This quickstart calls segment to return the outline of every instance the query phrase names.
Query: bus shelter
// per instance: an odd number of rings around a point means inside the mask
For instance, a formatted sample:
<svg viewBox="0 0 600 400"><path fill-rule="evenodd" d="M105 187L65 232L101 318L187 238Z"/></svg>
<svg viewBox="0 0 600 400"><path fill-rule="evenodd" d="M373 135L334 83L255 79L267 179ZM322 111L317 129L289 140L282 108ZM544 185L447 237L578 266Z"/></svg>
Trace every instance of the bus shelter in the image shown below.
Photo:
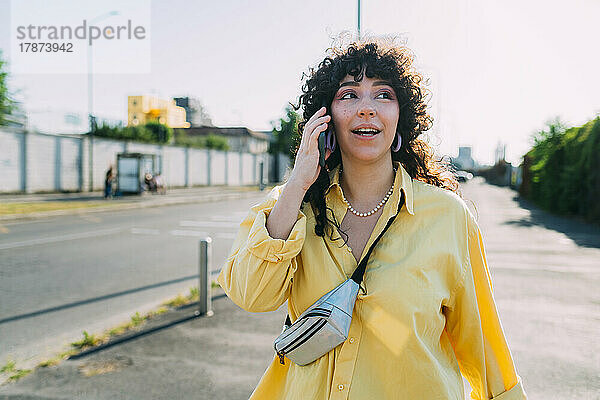
<svg viewBox="0 0 600 400"><path fill-rule="evenodd" d="M141 194L145 189L144 177L148 173L153 176L161 171L158 171L157 157L155 154L133 153L119 153L117 156L117 193L124 194Z"/></svg>

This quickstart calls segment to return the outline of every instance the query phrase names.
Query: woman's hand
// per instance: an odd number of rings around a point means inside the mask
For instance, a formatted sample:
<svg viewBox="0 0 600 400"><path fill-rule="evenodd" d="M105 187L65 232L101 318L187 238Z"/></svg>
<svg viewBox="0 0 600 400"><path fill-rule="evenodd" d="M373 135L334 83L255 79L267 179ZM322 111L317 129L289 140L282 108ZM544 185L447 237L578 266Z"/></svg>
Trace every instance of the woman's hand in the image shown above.
<svg viewBox="0 0 600 400"><path fill-rule="evenodd" d="M304 127L300 145L296 155L295 164L287 185L298 185L305 193L315 181L319 175L321 168L319 163L318 137L321 132L326 131L329 122L331 118L330 115L325 115L326 108L322 107L308 120ZM332 153L331 149L326 149L325 159L327 159Z"/></svg>

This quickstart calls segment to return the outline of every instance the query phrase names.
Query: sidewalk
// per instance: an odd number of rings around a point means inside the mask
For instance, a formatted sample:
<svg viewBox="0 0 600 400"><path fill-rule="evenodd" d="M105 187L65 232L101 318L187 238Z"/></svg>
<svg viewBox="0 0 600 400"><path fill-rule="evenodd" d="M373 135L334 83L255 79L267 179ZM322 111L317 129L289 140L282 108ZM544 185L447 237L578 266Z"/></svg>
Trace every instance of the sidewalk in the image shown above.
<svg viewBox="0 0 600 400"><path fill-rule="evenodd" d="M6 221L43 218L52 216L99 212L117 209L125 209L151 207L179 204L209 202L250 197L255 196L259 191L258 186L212 186L171 189L164 195L145 192L141 195L115 197L109 200L104 200L102 192L53 193L47 194L16 194L6 195L0 194L0 203L62 202L76 201L81 202L104 202L107 204L96 207L84 208L78 208L22 214L0 215L0 222ZM273 186L267 186L262 193L266 195Z"/></svg>
<svg viewBox="0 0 600 400"><path fill-rule="evenodd" d="M214 315L210 317L199 317L103 350L76 360L66 360L55 366L40 368L18 381L0 386L0 400L18 400L83 399L87 400L148 399L213 399L236 400L247 399L274 356L272 341L280 332L287 311L286 304L274 312L256 314L247 312L237 307L223 294L213 300ZM157 316L144 328L193 314L194 308L189 306ZM213 291L213 296L223 292L219 289Z"/></svg>

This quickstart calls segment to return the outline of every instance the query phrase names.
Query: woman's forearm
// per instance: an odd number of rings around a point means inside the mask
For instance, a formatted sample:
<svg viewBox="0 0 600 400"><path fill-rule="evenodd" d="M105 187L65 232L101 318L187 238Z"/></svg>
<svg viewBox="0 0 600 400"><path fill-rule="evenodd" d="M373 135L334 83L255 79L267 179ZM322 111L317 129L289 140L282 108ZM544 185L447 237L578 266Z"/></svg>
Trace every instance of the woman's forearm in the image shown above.
<svg viewBox="0 0 600 400"><path fill-rule="evenodd" d="M291 232L293 227L297 220L301 204L306 192L301 186L290 181L285 186L279 198L267 218L266 225L267 230L272 238L286 240Z"/></svg>

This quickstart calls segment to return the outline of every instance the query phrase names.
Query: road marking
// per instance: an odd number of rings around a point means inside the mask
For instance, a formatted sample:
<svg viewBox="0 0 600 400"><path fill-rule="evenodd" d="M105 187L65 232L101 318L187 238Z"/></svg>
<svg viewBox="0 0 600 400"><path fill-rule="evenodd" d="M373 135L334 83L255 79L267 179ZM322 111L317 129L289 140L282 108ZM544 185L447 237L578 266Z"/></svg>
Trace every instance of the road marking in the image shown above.
<svg viewBox="0 0 600 400"><path fill-rule="evenodd" d="M239 228L239 222L234 222L212 221L195 221L185 220L180 222L180 226L187 227L209 227L230 228Z"/></svg>
<svg viewBox="0 0 600 400"><path fill-rule="evenodd" d="M42 244L54 243L64 241L74 240L101 236L105 236L117 233L123 230L122 228L111 228L113 229L98 230L94 231L71 234L66 235L35 239L25 241L8 243L0 244L0 250L12 249L15 248L31 246Z"/></svg>
<svg viewBox="0 0 600 400"><path fill-rule="evenodd" d="M527 265L522 263L520 264L515 263L510 265L502 264L497 262L491 265L491 269L516 270L522 270L542 272L543 271L553 272L568 273L598 274L600 273L600 268L593 267L559 266L554 266L534 264Z"/></svg>
<svg viewBox="0 0 600 400"><path fill-rule="evenodd" d="M210 236L208 232L201 231L181 230L173 230L168 233L175 236L201 237L203 237Z"/></svg>
<svg viewBox="0 0 600 400"><path fill-rule="evenodd" d="M209 217L211 221L220 221L231 222L235 222L239 224L247 215L249 213L245 212L235 212L229 215L217 215Z"/></svg>
<svg viewBox="0 0 600 400"><path fill-rule="evenodd" d="M229 239L235 239L237 235L237 233L221 232L216 234L216 238Z"/></svg>
<svg viewBox="0 0 600 400"><path fill-rule="evenodd" d="M102 219L96 216L83 214L80 214L79 217L84 220L97 223L102 221Z"/></svg>
<svg viewBox="0 0 600 400"><path fill-rule="evenodd" d="M161 232L157 229L141 228L131 228L131 233L134 234L142 234L159 235L160 233Z"/></svg>

